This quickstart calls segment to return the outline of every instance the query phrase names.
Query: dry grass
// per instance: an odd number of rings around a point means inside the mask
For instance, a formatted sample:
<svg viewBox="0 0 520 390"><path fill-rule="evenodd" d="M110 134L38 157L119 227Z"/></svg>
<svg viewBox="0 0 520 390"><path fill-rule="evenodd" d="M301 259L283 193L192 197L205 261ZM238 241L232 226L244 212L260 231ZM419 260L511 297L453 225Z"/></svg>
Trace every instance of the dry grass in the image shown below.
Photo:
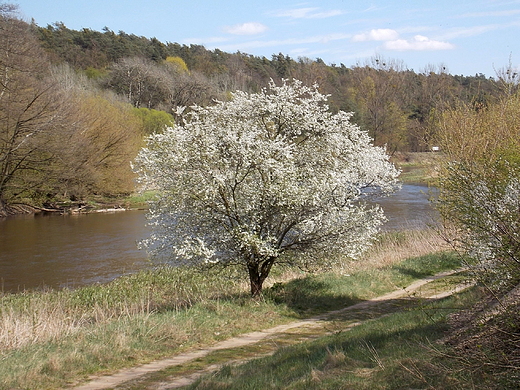
<svg viewBox="0 0 520 390"><path fill-rule="evenodd" d="M378 269L388 267L400 262L408 258L419 257L428 254L444 251L451 249L440 235L433 229L417 230L387 232L383 233L372 247L365 253L361 259L350 262L347 266L349 272L357 271Z"/></svg>
<svg viewBox="0 0 520 390"><path fill-rule="evenodd" d="M68 310L63 307L44 300L34 300L23 307L23 309L18 309L11 307L6 307L5 302L1 302L3 307L0 318L0 349L4 351L22 347L26 345L55 339L73 334L77 329L81 328L88 318L86 314L75 316L71 316Z"/></svg>
<svg viewBox="0 0 520 390"><path fill-rule="evenodd" d="M0 351L6 351L38 343L56 340L76 334L79 330L167 310L180 311L202 302L212 302L216 292L220 294L237 294L243 290L243 285L235 283L222 284L222 279L217 275L197 275L180 268L165 268L160 270L143 272L116 280L109 284L91 286L73 290L29 291L17 294L0 294Z"/></svg>
<svg viewBox="0 0 520 390"><path fill-rule="evenodd" d="M218 275L188 275L185 270L166 269L159 271L140 274L118 280L104 286L94 286L71 291L27 292L15 295L7 294L0 296L0 350L4 351L73 335L83 328L139 315L144 315L167 309L180 310L190 307L197 303L205 302L209 305L214 305L214 297L207 291L215 291L222 295L238 294L248 290L243 280L229 278L229 283L221 284ZM351 262L336 270L339 274L387 267L409 258L447 249L440 237L433 231L385 232L372 249L359 260ZM295 269L288 269L274 276L266 286L302 277L303 273Z"/></svg>

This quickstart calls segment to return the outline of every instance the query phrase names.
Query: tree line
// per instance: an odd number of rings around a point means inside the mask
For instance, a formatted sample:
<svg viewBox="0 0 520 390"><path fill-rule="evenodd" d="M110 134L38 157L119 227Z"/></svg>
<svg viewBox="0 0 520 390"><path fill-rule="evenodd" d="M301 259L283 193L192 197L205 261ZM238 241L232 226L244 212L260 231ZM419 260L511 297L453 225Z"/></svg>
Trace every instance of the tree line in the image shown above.
<svg viewBox="0 0 520 390"><path fill-rule="evenodd" d="M428 66L421 72L412 71L399 61L375 57L351 67L340 64L327 65L321 59L293 58L279 53L269 58L240 53L226 53L218 49L208 50L199 45L182 45L104 29L100 32L89 29L71 30L61 23L41 27L18 19L16 6L3 3L0 12L0 113L2 120L0 135L0 208L4 214L7 205L17 203L47 206L61 200L82 199L94 195L116 196L130 193L134 188L134 177L129 164L142 145L143 137L173 123L184 107L210 105L216 100L227 101L231 91L258 92L272 80L279 83L282 79L299 79L306 85L318 84L321 94L330 95L328 102L331 112L346 111L355 113L351 120L367 131L377 145L387 145L389 153L427 151L434 145L439 114L461 103L479 109L497 101L503 92L499 80L482 76L452 76L441 66Z"/></svg>
<svg viewBox="0 0 520 390"><path fill-rule="evenodd" d="M66 62L75 69L86 74L103 88L127 97L133 105L170 112L175 106L193 104L206 105L217 99L225 99L229 91L257 92L272 80L279 82L283 79L295 79L303 81L307 85L318 84L322 93L330 95L329 103L332 111L351 111L355 113L353 121L368 131L377 145L388 145L390 151L412 152L429 150L434 142L435 122L440 112L461 102L481 107L493 103L503 92L497 79L478 74L473 76L451 75L445 66L428 64L420 71L409 70L401 61L376 56L350 67L340 64L326 64L321 60L302 57L295 59L280 53L269 58L240 53L226 53L218 49L209 50L200 45L183 45L121 32L115 33L106 27L100 32L85 28L78 31L69 29L61 22L46 27L32 26L42 45L56 62Z"/></svg>

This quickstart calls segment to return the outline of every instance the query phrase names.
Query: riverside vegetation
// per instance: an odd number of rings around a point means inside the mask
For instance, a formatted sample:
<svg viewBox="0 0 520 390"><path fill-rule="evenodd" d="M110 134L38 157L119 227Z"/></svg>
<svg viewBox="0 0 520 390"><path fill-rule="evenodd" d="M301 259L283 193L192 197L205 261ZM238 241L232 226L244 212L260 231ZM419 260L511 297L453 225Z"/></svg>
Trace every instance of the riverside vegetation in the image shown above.
<svg viewBox="0 0 520 390"><path fill-rule="evenodd" d="M0 77L2 81L0 93L0 216L41 208L58 210L81 206L101 196L111 205L135 190L135 177L129 165L143 145L143 138L182 121L182 107L211 106L215 99L226 102L234 91L256 93L273 81L278 85L283 80L298 79L308 86L318 83L322 94L331 96L328 102L332 113L353 111L352 122L367 131L376 146L386 145L390 154L428 151L438 144L439 122L446 111L467 105L471 111L490 107L503 97L518 90L518 73L511 66L497 70L497 77L450 75L445 64L429 65L417 72L406 67L401 61L377 56L348 67L343 64L326 64L320 59L292 58L279 52L270 58L207 49L199 45L184 45L140 37L120 31L116 34L107 27L101 32L86 28L79 31L71 30L62 22L43 27L27 23L20 18L15 5L0 2Z"/></svg>
<svg viewBox="0 0 520 390"><path fill-rule="evenodd" d="M1 3L0 33L2 93L0 100L0 172L0 216L21 211L27 206L50 208L64 204L82 204L100 196L110 198L126 196L135 190L134 177L129 165L142 145L144 136L176 123L180 106L207 105L215 98L225 101L233 90L256 92L273 80L297 78L310 85L318 81L324 94L331 94L331 111L354 111L353 121L368 131L377 146L387 144L392 157L413 166L406 154L440 146L447 165L435 172L430 164L421 175L440 175L441 213L451 224L456 236L446 235L449 241L473 256L473 270L481 273L481 285L447 300L407 308L361 325L351 333L338 330L334 335L280 351L271 358L250 363L247 369L229 366L193 385L200 388L312 387L317 388L518 388L520 360L518 201L520 190L520 170L518 73L509 65L493 78L450 76L442 66L415 73L397 61L377 57L349 68L303 58L294 60L279 53L270 59L171 44L111 31L68 30L63 23L42 28L16 18L16 7ZM444 248L442 240L431 232L399 232L382 234L379 244L358 261L310 275L288 268L277 270L261 297L251 300L239 272L194 274L187 268L163 268L117 279L111 283L72 290L28 292L0 295L0 384L2 388L52 389L70 386L94 374L110 372L205 345L241 333L283 323L364 300L434 272L459 267L462 258ZM490 286L496 302L479 286ZM408 181L417 181L417 176L404 170ZM136 81L142 93L134 94ZM275 366L284 370L270 373Z"/></svg>
<svg viewBox="0 0 520 390"><path fill-rule="evenodd" d="M28 292L2 295L0 301L0 388L51 389L67 387L94 374L107 373L206 345L246 332L261 329L343 307L407 285L415 279L460 266L462 261L455 253L447 251L438 235L430 231L387 232L363 259L347 264L341 269L328 270L318 274L306 275L292 269L280 270L273 279L274 284L267 288L262 299L252 300L247 292L247 281L238 278L229 284L232 274L194 273L184 268L163 268L123 277L105 285L96 285L73 290ZM289 359L288 363L302 379L301 388L314 382L316 388L335 388L352 369L363 378L365 388L385 388L380 378L395 378L396 372L410 385L418 383L418 377L436 375L435 380L446 385L467 381L469 373L461 369L448 373L442 356L451 353L446 346L426 344L443 336L447 328L448 314L454 310L468 306L476 292L441 304L416 310L410 310L367 323L351 338L346 333L341 344L332 336L276 354L272 359ZM227 388L243 388L230 379L230 374L241 376L233 367L218 374L227 378ZM386 356L388 349L396 343L402 344L397 355ZM281 375L275 387L282 388L288 386L289 377ZM264 374L265 364L272 365L264 360L255 369L260 379Z"/></svg>
<svg viewBox="0 0 520 390"><path fill-rule="evenodd" d="M74 289L30 291L15 294L1 293L0 301L0 389L48 389L65 388L84 381L91 375L105 374L205 346L246 332L263 329L344 307L408 285L415 279L462 266L462 258L450 249L435 230L382 233L375 245L360 259L313 275L291 268L276 270L261 299L251 300L248 291L248 283L239 272L220 273L210 270L202 275L185 268L161 268L119 278L110 283ZM318 339L283 348L273 356L251 361L245 366L226 366L214 375L202 378L192 386L196 388L317 388L396 389L404 387L423 388L514 388L519 366L512 360L508 368L503 360L487 361L480 356L498 346L480 344L481 337L466 336L460 324L471 324L473 320L465 311L485 296L481 288L473 288L466 292L437 302L419 301L417 306L400 306L380 318L375 318L345 333L341 330L348 326L339 321L332 328L332 335L322 335ZM406 181L429 180L436 175L438 156L429 153L400 159ZM211 363L244 357L250 359L263 351L252 349L212 358ZM440 290L469 276L440 281ZM201 362L183 368L186 375L205 364ZM153 381L171 375L170 369L151 377ZM143 388L143 382L138 384L120 388ZM130 202L141 202L141 198L133 198Z"/></svg>

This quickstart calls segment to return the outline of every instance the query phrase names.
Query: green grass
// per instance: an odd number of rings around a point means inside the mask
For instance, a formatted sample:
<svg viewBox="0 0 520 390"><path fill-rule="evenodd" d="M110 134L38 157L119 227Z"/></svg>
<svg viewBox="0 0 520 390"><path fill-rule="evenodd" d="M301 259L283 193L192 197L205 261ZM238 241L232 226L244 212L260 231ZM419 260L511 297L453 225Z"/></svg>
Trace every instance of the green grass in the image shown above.
<svg viewBox="0 0 520 390"><path fill-rule="evenodd" d="M275 284L264 292L266 297L279 304L285 305L301 317L305 317L324 312L338 309L358 302L362 300L369 299L393 290L405 287L415 280L430 276L442 271L461 267L460 259L454 252L442 252L408 259L396 264L380 268L364 269L346 275L330 272L292 280L286 283Z"/></svg>
<svg viewBox="0 0 520 390"><path fill-rule="evenodd" d="M419 152L415 153L408 153L404 155L394 156L393 161L402 171L400 176L400 180L406 183L429 183L434 182L438 175L439 166L445 156L441 153L425 152Z"/></svg>
<svg viewBox="0 0 520 390"><path fill-rule="evenodd" d="M247 284L236 275L211 272L200 274L181 268L165 268L123 277L105 285L99 285L69 290L0 295L0 389L20 388L43 389L59 388L86 378L90 375L110 372L213 343L246 332L267 328L310 315L340 308L397 288L419 277L459 266L458 258L449 252L436 255L423 256L393 265L354 272L348 275L339 273L325 273L290 279L280 272L276 275L281 281L266 289L264 300L253 300L249 297Z"/></svg>
<svg viewBox="0 0 520 390"><path fill-rule="evenodd" d="M124 202L127 208L148 208L148 202L154 199L157 195L157 191L146 191L144 192L135 193L130 196L124 200Z"/></svg>
<svg viewBox="0 0 520 390"><path fill-rule="evenodd" d="M469 291L459 295L398 311L389 315L365 322L349 331L342 331L340 326L333 335L279 349L274 355L254 360L242 365L230 365L213 374L205 376L187 388L194 389L351 389L361 390L384 389L453 389L473 388L474 382L468 388L470 378L458 369L456 360L446 360L442 354L449 351L449 347L438 343L448 329L447 320L449 314L473 303L479 297L475 291Z"/></svg>

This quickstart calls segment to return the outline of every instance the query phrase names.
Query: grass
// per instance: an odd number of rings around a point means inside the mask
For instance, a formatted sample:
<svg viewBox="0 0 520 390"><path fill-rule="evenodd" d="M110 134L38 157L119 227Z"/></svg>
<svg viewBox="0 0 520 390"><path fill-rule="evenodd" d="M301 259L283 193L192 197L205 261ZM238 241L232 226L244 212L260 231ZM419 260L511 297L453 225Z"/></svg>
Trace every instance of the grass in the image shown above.
<svg viewBox="0 0 520 390"><path fill-rule="evenodd" d="M274 355L254 360L242 365L228 365L211 375L202 378L187 388L194 389L347 389L454 389L472 388L467 375L456 366L457 362L441 359L448 347L440 343L448 327L447 320L450 313L468 306L478 298L478 292L474 290L422 306L398 311L389 315L365 322L349 331L337 330L334 334L280 349Z"/></svg>
<svg viewBox="0 0 520 390"><path fill-rule="evenodd" d="M304 275L294 270L284 269L275 272L271 285L266 288L265 298L261 301L249 299L247 284L235 274L195 273L183 268L163 268L123 277L105 285L97 285L72 290L29 292L0 295L0 389L20 388L51 389L63 387L85 379L90 375L110 372L213 343L245 332L262 329L317 313L341 308L347 305L405 285L411 280L444 269L456 268L459 264L458 258L450 253L427 254L432 248L443 249L434 244L438 238L428 233L409 232L405 233L387 233L367 256L359 261L330 272L313 275ZM404 261L411 252L421 256ZM373 262L379 257L385 260L378 263Z"/></svg>
<svg viewBox="0 0 520 390"><path fill-rule="evenodd" d="M157 195L157 191L146 191L142 192L134 193L124 200L125 206L127 208L135 209L138 208L148 208L148 202L154 199Z"/></svg>
<svg viewBox="0 0 520 390"><path fill-rule="evenodd" d="M438 170L444 154L437 152L418 152L416 153L398 154L393 157L391 161L403 171L400 176L400 180L406 183L432 183L438 176Z"/></svg>

